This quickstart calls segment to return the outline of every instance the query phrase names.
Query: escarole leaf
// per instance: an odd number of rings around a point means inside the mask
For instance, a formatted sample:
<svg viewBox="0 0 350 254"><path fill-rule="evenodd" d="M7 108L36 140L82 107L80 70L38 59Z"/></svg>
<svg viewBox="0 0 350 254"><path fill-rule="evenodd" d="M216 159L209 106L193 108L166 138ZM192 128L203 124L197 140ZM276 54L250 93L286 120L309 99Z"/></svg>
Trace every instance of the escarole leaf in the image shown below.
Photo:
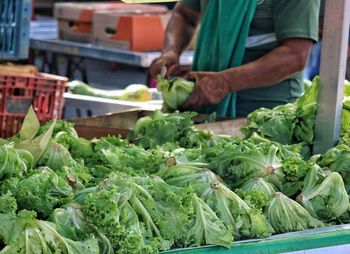
<svg viewBox="0 0 350 254"><path fill-rule="evenodd" d="M23 123L22 128L20 132L20 140L14 143L14 147L17 149L23 149L29 151L33 155L34 159L34 165L38 161L48 145L50 141L52 135L56 120L53 121L47 131L39 136L35 137L38 132L40 125L39 121L32 107L31 107L28 112Z"/></svg>

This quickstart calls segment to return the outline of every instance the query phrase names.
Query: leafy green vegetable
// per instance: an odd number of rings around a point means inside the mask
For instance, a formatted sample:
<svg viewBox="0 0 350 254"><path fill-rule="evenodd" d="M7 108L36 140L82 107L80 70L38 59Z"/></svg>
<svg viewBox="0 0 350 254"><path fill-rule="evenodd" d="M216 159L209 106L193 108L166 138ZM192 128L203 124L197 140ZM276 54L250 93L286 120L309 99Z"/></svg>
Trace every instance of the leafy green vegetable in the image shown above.
<svg viewBox="0 0 350 254"><path fill-rule="evenodd" d="M226 247L230 247L232 243L233 239L232 233L226 227L223 222L219 219L212 209L201 199L195 195L192 196L192 201L194 208L195 217L191 226L187 234L187 241L189 246L198 246L211 244L220 245Z"/></svg>
<svg viewBox="0 0 350 254"><path fill-rule="evenodd" d="M219 180L219 178L211 171L207 169L198 168L190 166L182 165L170 166L172 167L165 168L158 173L158 174L167 184L180 187L189 187L193 188L199 197L200 197L205 193L209 191L211 194L211 184Z"/></svg>
<svg viewBox="0 0 350 254"><path fill-rule="evenodd" d="M151 194L144 188L136 183L132 178L119 174L114 174L101 183L98 191L91 193L86 196L83 211L86 216L88 222L97 226L110 240L114 248L117 253L151 253L158 252L158 249L168 249L172 246L174 239L164 239L160 231L159 224L156 222L162 221L162 226L166 218L161 210L155 210L155 201ZM171 230L177 230L176 228Z"/></svg>
<svg viewBox="0 0 350 254"><path fill-rule="evenodd" d="M28 152L24 150L20 149L14 149L12 144L6 144L1 146L0 147L0 179L5 179L11 177L21 177L28 171L32 168L34 161L33 156Z"/></svg>
<svg viewBox="0 0 350 254"><path fill-rule="evenodd" d="M207 169L179 165L177 166L170 167L160 172L160 176L169 184L181 187L185 187L189 186L194 189L198 196L208 204L210 208L214 210L219 218L230 228L233 229L234 236L237 238L258 237L265 237L271 235L273 230L259 210L253 209L247 204L235 193L228 189L214 173Z"/></svg>
<svg viewBox="0 0 350 254"><path fill-rule="evenodd" d="M320 157L318 162L317 162L321 167L325 167L331 170L331 171L338 172L342 177L344 181L346 189L349 193L350 189L350 147L346 145L339 145L335 147L330 149L324 154Z"/></svg>
<svg viewBox="0 0 350 254"><path fill-rule="evenodd" d="M253 179L249 180L243 184L240 188L244 193L249 193L255 190L259 190L265 195L266 199L267 200L271 200L274 195L276 191L276 187L274 186L270 183L264 180L264 178L255 178L257 179Z"/></svg>
<svg viewBox="0 0 350 254"><path fill-rule="evenodd" d="M129 191L121 192L115 188L112 188L108 190L104 190L94 193L88 195L85 200L85 206L83 209L84 214L88 222L98 227L109 239L116 253L150 253L157 252L160 247L160 244L156 238L147 238L143 235L144 229L135 211L128 202Z"/></svg>
<svg viewBox="0 0 350 254"><path fill-rule="evenodd" d="M40 124L38 119L34 112L33 108L31 106L23 122L23 124L19 134L19 139L14 138L14 147L17 149L21 149L29 151L33 155L34 161L34 165L38 161L48 145L50 141L56 121L52 122L45 132L37 136Z"/></svg>
<svg viewBox="0 0 350 254"><path fill-rule="evenodd" d="M51 121L46 122L46 123L39 128L37 133L36 136L39 136L47 132L50 128L53 123L54 123L53 131L52 132L52 136L55 137L61 133L65 133L72 137L78 137L78 135L75 129L74 128L74 123L63 120L56 120L55 122Z"/></svg>
<svg viewBox="0 0 350 254"><path fill-rule="evenodd" d="M236 189L235 192L238 196L246 202L250 207L262 210L268 205L269 200L263 191L258 189L254 189L246 192L241 189Z"/></svg>
<svg viewBox="0 0 350 254"><path fill-rule="evenodd" d="M63 236L74 241L85 241L89 239L93 235L98 240L99 244L100 252L98 253L105 254L113 254L114 252L112 247L109 241L106 236L99 231L96 227L92 225L87 223L83 215L81 210L81 206L73 203L62 208L56 208L50 216L49 220L54 223L57 228L58 233Z"/></svg>
<svg viewBox="0 0 350 254"><path fill-rule="evenodd" d="M266 211L266 215L269 221L276 232L281 233L303 230L311 228L315 228L325 226L322 222L312 217L307 210L295 201L289 198L280 192L276 192L274 198L270 202L268 206Z"/></svg>
<svg viewBox="0 0 350 254"><path fill-rule="evenodd" d="M3 194L10 190L15 198L16 198L19 209L28 209L36 211L41 218L47 218L56 207L70 202L73 197L73 191L67 182L56 174L50 168L42 168L22 180L15 178L11 178L5 181L1 188Z"/></svg>
<svg viewBox="0 0 350 254"><path fill-rule="evenodd" d="M347 80L345 80L344 83L344 96L346 97L350 96L350 82Z"/></svg>
<svg viewBox="0 0 350 254"><path fill-rule="evenodd" d="M238 146L241 151L238 150L237 147L227 148L225 152L213 158L210 163L210 167L223 178L228 180L230 188L238 188L249 179L260 177L268 177L271 182L278 185L279 188L281 184L279 180L283 178L282 169L281 171L283 165L281 160L278 156L278 147L271 145L268 151L266 152L258 147L246 142L244 146Z"/></svg>
<svg viewBox="0 0 350 254"><path fill-rule="evenodd" d="M56 142L66 147L73 158L77 161L82 160L88 162L90 158L94 157L95 153L94 149L93 148L93 142L85 139L72 136L71 136L65 132L59 132L55 137Z"/></svg>
<svg viewBox="0 0 350 254"><path fill-rule="evenodd" d="M344 131L342 132L340 137L339 144L341 145L345 145L350 146L350 129L346 131Z"/></svg>
<svg viewBox="0 0 350 254"><path fill-rule="evenodd" d="M344 98L342 114L342 130L345 131L349 130L350 128L350 96Z"/></svg>
<svg viewBox="0 0 350 254"><path fill-rule="evenodd" d="M140 119L127 140L114 136L91 140L79 138L72 124L62 121L48 123L41 127L33 111L29 112L20 134L6 140L0 140L0 237L0 253L104 253L157 253L163 250L211 244L230 247L233 239L263 238L273 234L323 226L322 220L327 223L350 222L350 204L346 189L350 190L350 161L349 132L343 128L341 144L323 154L310 157L310 145L316 107L318 79L315 79L303 96L294 103L281 106L271 110L262 109L251 114L252 119L246 129L248 138L218 136L194 128L193 113L164 114L159 111L150 116ZM34 210L40 219L48 219L52 222L37 220ZM17 207L34 211L17 211Z"/></svg>
<svg viewBox="0 0 350 254"><path fill-rule="evenodd" d="M115 147L112 149L103 149L102 152L105 157L111 166L111 168L115 171L125 172L131 175L147 175L155 173L160 169L160 165L164 163L164 159L162 154L156 150L145 150L140 147L132 145L122 147Z"/></svg>
<svg viewBox="0 0 350 254"><path fill-rule="evenodd" d="M67 178L67 179L74 187L79 188L84 186L78 186L84 184L88 184L92 179L89 169L74 160L67 149L63 145L56 143L50 143L38 162L38 166L46 166L54 170L56 174ZM78 180L79 184L76 183Z"/></svg>
<svg viewBox="0 0 350 254"><path fill-rule="evenodd" d="M295 103L291 103L284 105L275 107L274 109L261 108L249 114L247 118L248 122L247 126L243 127L242 130L246 137L250 137L253 133L257 133L261 136L284 144L290 144L304 142L307 144L312 144L313 138L313 133L315 121L318 95L319 77L315 77L311 86L307 86L305 92Z"/></svg>
<svg viewBox="0 0 350 254"><path fill-rule="evenodd" d="M2 195L0 195L0 214L14 214L17 210L17 204L16 200L13 196L11 192L7 192L6 194Z"/></svg>
<svg viewBox="0 0 350 254"><path fill-rule="evenodd" d="M304 187L301 194L299 195L297 199L309 212L312 216L322 219L320 220L328 221L339 217L347 211L349 204L349 198L344 186L342 178L339 174L335 172L327 173L322 174L319 168L315 167L308 173L305 179Z"/></svg>
<svg viewBox="0 0 350 254"><path fill-rule="evenodd" d="M57 232L54 224L45 221L37 220L35 212L23 210L16 215L14 214L0 214L0 235L6 245L0 252L1 254L24 253L33 253L37 254L42 253L53 253L76 254L86 253L87 254L94 254L99 253L97 240L93 238L87 239L85 242L73 241L62 236Z"/></svg>
<svg viewBox="0 0 350 254"><path fill-rule="evenodd" d="M47 148L41 157L38 163L39 166L47 166L55 171L60 171L64 166L71 167L78 163L72 158L68 150L63 146L57 143L50 143Z"/></svg>
<svg viewBox="0 0 350 254"><path fill-rule="evenodd" d="M147 116L138 120L133 131L129 135L129 140L135 144L143 147L146 149L153 148L168 143L178 143L180 147L189 148L201 145L200 144L208 141L212 135L210 132L194 129L192 119L196 114L187 112L183 113L164 114L156 110L152 116Z"/></svg>
<svg viewBox="0 0 350 254"><path fill-rule="evenodd" d="M297 109L295 104L285 104L287 105L282 105L275 108L273 110L264 108L255 111L248 115L248 127L242 128L242 132L248 137L252 135L255 131L256 132L263 137L265 137L273 141L277 141L283 144L291 144L292 142L293 131L295 127L295 121L296 113Z"/></svg>
<svg viewBox="0 0 350 254"><path fill-rule="evenodd" d="M296 157L287 157L283 162L283 177L285 181L284 182L281 188L280 188L283 193L289 197L293 196L299 192L300 192L303 186L303 181L308 172L315 166L315 164L310 162L307 162L303 160Z"/></svg>
<svg viewBox="0 0 350 254"><path fill-rule="evenodd" d="M166 113L170 113L175 111L180 108L182 104L186 101L191 94L194 88L195 84L194 82L185 79L180 77L176 77L168 80L163 78L159 75L157 79L157 89L161 92L162 96L164 102L162 111Z"/></svg>
<svg viewBox="0 0 350 254"><path fill-rule="evenodd" d="M308 88L302 96L296 101L297 107L297 123L294 132L294 137L297 142L305 142L312 145L314 136L314 128L316 116L317 105L319 85L319 77L315 77L312 82L312 86Z"/></svg>
<svg viewBox="0 0 350 254"><path fill-rule="evenodd" d="M251 208L248 204L241 199L238 195L229 189L223 184L217 181L218 182L211 183L211 189L202 194L201 198L217 213L219 218L223 220L227 226L232 227L237 234L238 232L238 238L258 238L262 237L262 238L270 236L273 232L273 230L271 226L260 210Z"/></svg>

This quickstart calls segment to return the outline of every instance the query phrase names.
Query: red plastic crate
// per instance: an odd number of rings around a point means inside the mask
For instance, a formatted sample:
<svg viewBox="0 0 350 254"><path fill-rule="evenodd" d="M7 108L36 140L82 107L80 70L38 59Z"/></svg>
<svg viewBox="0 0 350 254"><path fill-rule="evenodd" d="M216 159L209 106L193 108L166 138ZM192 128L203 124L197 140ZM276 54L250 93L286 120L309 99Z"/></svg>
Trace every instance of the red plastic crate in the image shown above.
<svg viewBox="0 0 350 254"><path fill-rule="evenodd" d="M12 136L19 132L20 129L25 116L30 106L32 105L40 121L45 121L54 119L56 117L61 119L64 101L63 96L67 79L64 77L40 73L34 76L20 75L0 75L0 137L4 138Z"/></svg>

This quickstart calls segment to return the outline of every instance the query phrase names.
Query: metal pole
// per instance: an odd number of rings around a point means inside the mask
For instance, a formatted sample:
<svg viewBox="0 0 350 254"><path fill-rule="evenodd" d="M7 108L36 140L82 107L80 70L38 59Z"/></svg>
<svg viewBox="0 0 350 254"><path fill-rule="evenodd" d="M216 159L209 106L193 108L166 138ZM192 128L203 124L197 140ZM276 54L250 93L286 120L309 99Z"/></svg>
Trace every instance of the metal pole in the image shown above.
<svg viewBox="0 0 350 254"><path fill-rule="evenodd" d="M338 142L341 126L341 117L342 105L344 94L344 84L349 33L350 13L350 0L325 0L325 15L323 33L320 73L320 87L318 104L315 131L314 154L322 153L332 147Z"/></svg>

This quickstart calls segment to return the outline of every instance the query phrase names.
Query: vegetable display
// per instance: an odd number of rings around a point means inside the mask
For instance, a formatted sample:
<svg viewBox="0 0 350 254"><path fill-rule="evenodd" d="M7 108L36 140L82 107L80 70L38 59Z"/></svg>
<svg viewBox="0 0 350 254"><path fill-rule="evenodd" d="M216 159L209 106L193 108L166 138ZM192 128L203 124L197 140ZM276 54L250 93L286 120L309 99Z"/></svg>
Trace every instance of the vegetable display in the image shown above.
<svg viewBox="0 0 350 254"><path fill-rule="evenodd" d="M277 234L350 222L350 162L349 129L343 128L340 143L322 155L311 156L309 147L312 143L318 85L318 78L307 89L305 94L294 103L281 106L271 110L260 109L252 113L244 130L246 137L242 138L217 135L196 128L193 121L194 113L173 113L169 114L158 112L140 119L127 139L111 136L90 140L79 137L72 124L64 121L52 121L41 126L32 109L27 114L20 133L6 140L1 140L0 157L0 254L23 253L60 253L71 254L156 253L171 249L211 245L216 245L229 248L238 240L264 238ZM176 109L185 95L182 99L176 98ZM343 104L346 110L347 98Z"/></svg>

